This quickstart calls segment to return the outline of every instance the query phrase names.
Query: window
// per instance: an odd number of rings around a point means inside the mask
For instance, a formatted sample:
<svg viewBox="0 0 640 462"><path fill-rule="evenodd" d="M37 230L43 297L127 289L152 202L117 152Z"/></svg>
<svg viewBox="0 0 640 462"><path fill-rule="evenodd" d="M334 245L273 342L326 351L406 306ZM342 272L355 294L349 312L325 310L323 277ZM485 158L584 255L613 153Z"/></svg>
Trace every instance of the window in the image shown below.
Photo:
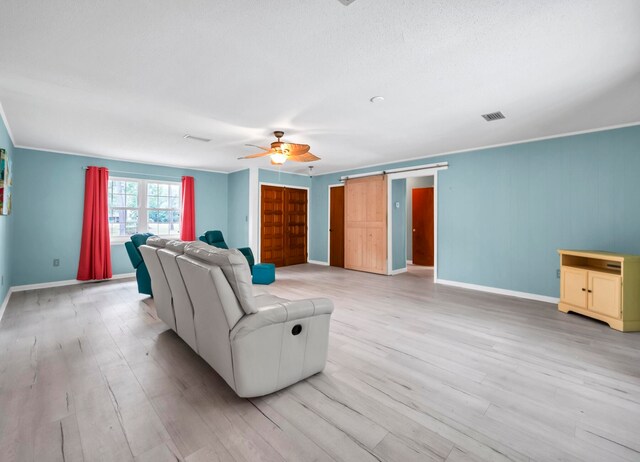
<svg viewBox="0 0 640 462"><path fill-rule="evenodd" d="M157 235L168 237L180 237L181 183L127 178L119 178L111 177L108 182L109 226L112 241L123 242L131 235L140 232L150 232Z"/></svg>

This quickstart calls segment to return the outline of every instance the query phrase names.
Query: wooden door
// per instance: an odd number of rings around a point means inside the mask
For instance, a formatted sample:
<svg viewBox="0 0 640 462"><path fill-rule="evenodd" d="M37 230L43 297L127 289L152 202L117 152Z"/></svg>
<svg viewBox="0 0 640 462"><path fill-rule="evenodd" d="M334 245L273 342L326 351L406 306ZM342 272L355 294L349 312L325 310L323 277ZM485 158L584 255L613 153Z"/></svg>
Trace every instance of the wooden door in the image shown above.
<svg viewBox="0 0 640 462"><path fill-rule="evenodd" d="M582 308L587 308L587 283L588 285L587 271L582 269L563 266L561 269L561 301L574 306Z"/></svg>
<svg viewBox="0 0 640 462"><path fill-rule="evenodd" d="M345 268L382 274L387 274L387 180L385 175L346 180L344 193L345 203L345 251L344 260Z"/></svg>
<svg viewBox="0 0 640 462"><path fill-rule="evenodd" d="M588 310L596 312L614 318L620 318L621 314L621 277L618 275L589 271L588 276Z"/></svg>
<svg viewBox="0 0 640 462"><path fill-rule="evenodd" d="M329 229L330 237L329 261L331 266L344 267L345 230L344 227L345 216L344 201L344 186L330 187L330 218Z"/></svg>
<svg viewBox="0 0 640 462"><path fill-rule="evenodd" d="M261 229L260 258L261 262L273 263L277 266L282 266L285 264L284 239L285 230L284 197L284 188L280 187L263 185L261 189Z"/></svg>
<svg viewBox="0 0 640 462"><path fill-rule="evenodd" d="M284 256L284 266L305 263L307 262L307 190L299 189L284 188L285 229Z"/></svg>
<svg viewBox="0 0 640 462"><path fill-rule="evenodd" d="M413 264L417 265L434 266L434 187L416 188L412 189L412 246L413 252L412 256Z"/></svg>
<svg viewBox="0 0 640 462"><path fill-rule="evenodd" d="M261 192L260 255L260 261L266 263L274 263L277 267L307 262L307 190L275 186L261 185Z"/></svg>

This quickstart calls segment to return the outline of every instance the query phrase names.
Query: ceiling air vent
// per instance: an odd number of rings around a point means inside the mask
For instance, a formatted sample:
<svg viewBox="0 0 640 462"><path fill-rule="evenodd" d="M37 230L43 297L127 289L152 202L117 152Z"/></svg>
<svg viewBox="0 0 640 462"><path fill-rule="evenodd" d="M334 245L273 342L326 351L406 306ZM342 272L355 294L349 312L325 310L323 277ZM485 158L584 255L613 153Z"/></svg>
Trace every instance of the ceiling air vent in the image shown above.
<svg viewBox="0 0 640 462"><path fill-rule="evenodd" d="M503 119L505 119L505 116L501 113L503 112L497 111L499 112L490 113L482 115L483 118L487 121L493 121Z"/></svg>
<svg viewBox="0 0 640 462"><path fill-rule="evenodd" d="M348 6L354 2L356 0L339 0L343 5Z"/></svg>

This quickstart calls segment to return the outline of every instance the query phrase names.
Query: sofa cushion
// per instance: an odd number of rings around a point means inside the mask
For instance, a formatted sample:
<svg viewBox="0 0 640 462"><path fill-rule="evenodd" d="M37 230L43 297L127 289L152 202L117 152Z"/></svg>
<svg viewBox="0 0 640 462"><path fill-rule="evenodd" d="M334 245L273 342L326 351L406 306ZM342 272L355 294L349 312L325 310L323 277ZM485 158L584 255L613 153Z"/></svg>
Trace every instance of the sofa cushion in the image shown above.
<svg viewBox="0 0 640 462"><path fill-rule="evenodd" d="M163 238L158 236L152 236L147 239L146 244L154 247L161 248L165 248L167 243L170 242L170 239Z"/></svg>
<svg viewBox="0 0 640 462"><path fill-rule="evenodd" d="M251 275L247 261L243 254L236 249L223 249L207 245L190 243L183 248L186 254L216 266L220 267L240 304L243 310L247 314L257 313L257 311L252 288Z"/></svg>

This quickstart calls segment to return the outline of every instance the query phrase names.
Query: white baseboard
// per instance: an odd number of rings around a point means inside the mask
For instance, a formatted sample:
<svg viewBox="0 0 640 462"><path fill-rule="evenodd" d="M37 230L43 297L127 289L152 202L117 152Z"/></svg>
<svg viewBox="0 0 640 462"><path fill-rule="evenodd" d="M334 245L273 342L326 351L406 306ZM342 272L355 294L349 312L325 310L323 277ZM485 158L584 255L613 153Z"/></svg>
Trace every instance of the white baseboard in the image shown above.
<svg viewBox="0 0 640 462"><path fill-rule="evenodd" d="M4 313L9 301L10 297L13 292L13 288L11 287L10 287L6 294L6 295L2 303L2 305L0 305L0 320L1 322Z"/></svg>
<svg viewBox="0 0 640 462"><path fill-rule="evenodd" d="M406 267L405 267L403 268L402 268L394 270L391 271L390 275L395 275L407 272L408 271Z"/></svg>
<svg viewBox="0 0 640 462"><path fill-rule="evenodd" d="M496 288L492 287L460 282L441 279L436 279L435 282L439 284L474 290L490 293L532 300L556 304L560 301L558 298L535 294L504 289Z"/></svg>
<svg viewBox="0 0 640 462"><path fill-rule="evenodd" d="M308 260L308 263L311 264L326 266L329 266L329 264L328 262L312 260Z"/></svg>
<svg viewBox="0 0 640 462"><path fill-rule="evenodd" d="M25 285L15 286L11 288L12 292L18 292L22 291L40 289L57 287L81 284L89 283L94 282L100 282L98 281L81 281L75 279L71 280L67 280ZM111 279L106 280L104 281L113 280L124 279L128 278L135 277L135 273L125 273L113 275Z"/></svg>
<svg viewBox="0 0 640 462"><path fill-rule="evenodd" d="M408 260L406 261L407 265L409 265L413 264L413 260Z"/></svg>

